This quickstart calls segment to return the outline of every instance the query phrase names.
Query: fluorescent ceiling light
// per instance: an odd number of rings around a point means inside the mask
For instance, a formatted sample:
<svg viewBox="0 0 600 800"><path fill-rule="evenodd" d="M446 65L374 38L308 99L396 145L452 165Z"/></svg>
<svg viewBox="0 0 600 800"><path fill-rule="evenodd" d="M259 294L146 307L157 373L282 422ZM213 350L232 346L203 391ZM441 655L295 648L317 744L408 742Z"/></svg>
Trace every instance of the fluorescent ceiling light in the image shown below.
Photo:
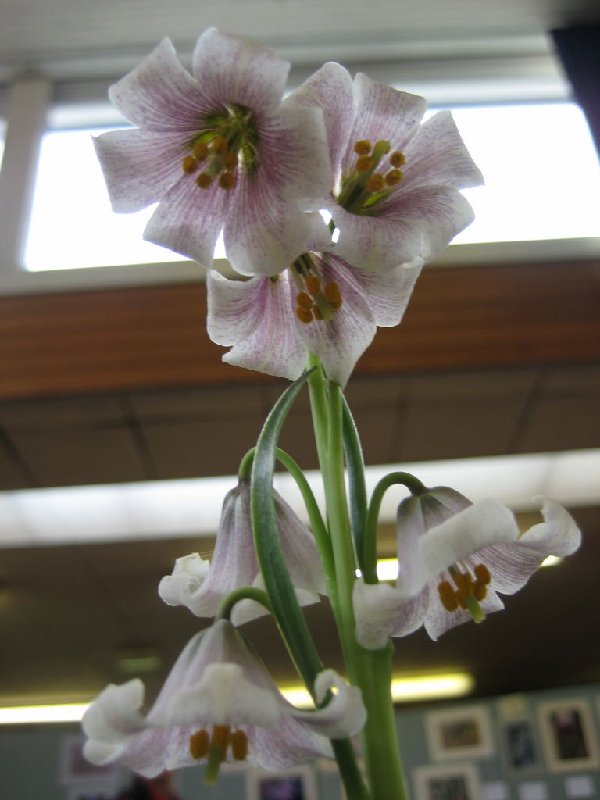
<svg viewBox="0 0 600 800"><path fill-rule="evenodd" d="M463 696L471 692L474 686L474 678L468 673L457 672L435 675L393 677L391 686L392 698L395 702L404 702L431 699L438 699ZM300 686L283 686L281 691L288 701L299 708L312 708L313 704L309 694L305 688Z"/></svg>
<svg viewBox="0 0 600 800"><path fill-rule="evenodd" d="M392 697L395 702L435 699L463 696L471 692L474 685L474 678L467 672L454 672L434 675L396 677L392 681ZM89 705L88 703L70 703L65 704L31 705L24 706L0 707L0 725L41 724L79 722ZM313 704L309 694L305 688L300 686L285 686L279 688L289 702L299 708L311 708Z"/></svg>
<svg viewBox="0 0 600 800"><path fill-rule="evenodd" d="M0 708L0 724L28 724L75 722L80 721L89 704L85 703L71 704L35 705Z"/></svg>
<svg viewBox="0 0 600 800"><path fill-rule="evenodd" d="M172 537L192 537L213 536L218 528L223 498L238 479L227 477L146 482L126 484L38 489L0 493L0 547L138 540ZM381 478L391 471L402 469L413 473L428 486L450 485L474 501L493 497L516 510L538 509L539 505L532 498L545 496L571 507L600 504L600 449L554 453L451 460L371 467L366 470L367 489L369 494ZM306 514L298 488L288 474L277 474L274 485L303 520ZM395 518L398 501L407 494L403 487L393 487L384 497L381 507L381 522L392 522ZM319 504L323 506L323 492L319 472L312 471L305 473Z"/></svg>

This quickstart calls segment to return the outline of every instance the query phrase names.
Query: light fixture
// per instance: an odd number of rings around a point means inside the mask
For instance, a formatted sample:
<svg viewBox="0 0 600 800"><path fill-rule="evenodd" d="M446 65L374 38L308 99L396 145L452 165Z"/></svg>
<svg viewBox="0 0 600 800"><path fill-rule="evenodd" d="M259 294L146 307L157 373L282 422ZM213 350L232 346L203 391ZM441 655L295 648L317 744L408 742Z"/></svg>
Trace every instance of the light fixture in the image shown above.
<svg viewBox="0 0 600 800"><path fill-rule="evenodd" d="M442 674L393 677L391 686L392 697L395 702L406 702L431 699L444 699L463 696L469 694L474 686L473 676L465 672L451 672ZM284 686L279 689L289 702L300 708L313 708L313 703L306 688L299 686Z"/></svg>
<svg viewBox="0 0 600 800"><path fill-rule="evenodd" d="M55 723L74 722L80 721L89 703L70 703L66 704L36 705L18 706L0 708L0 724L10 724L14 725L23 724Z"/></svg>

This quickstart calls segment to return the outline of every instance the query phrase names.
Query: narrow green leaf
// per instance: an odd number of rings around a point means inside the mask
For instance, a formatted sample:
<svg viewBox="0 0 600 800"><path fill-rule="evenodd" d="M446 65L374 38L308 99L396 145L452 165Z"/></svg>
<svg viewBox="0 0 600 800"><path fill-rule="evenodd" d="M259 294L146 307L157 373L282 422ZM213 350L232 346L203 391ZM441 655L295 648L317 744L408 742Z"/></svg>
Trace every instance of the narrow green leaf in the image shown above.
<svg viewBox="0 0 600 800"><path fill-rule="evenodd" d="M362 448L356 425L344 396L343 401L343 429L344 449L348 478L350 521L356 556L361 570L364 570L364 542L367 513L367 493L365 480L364 463Z"/></svg>
<svg viewBox="0 0 600 800"><path fill-rule="evenodd" d="M316 676L323 667L297 600L281 550L273 493L273 476L278 438L284 421L309 374L305 373L286 390L275 405L266 420L256 446L252 468L251 489L251 509L256 553L275 618L292 657L309 690L313 689Z"/></svg>

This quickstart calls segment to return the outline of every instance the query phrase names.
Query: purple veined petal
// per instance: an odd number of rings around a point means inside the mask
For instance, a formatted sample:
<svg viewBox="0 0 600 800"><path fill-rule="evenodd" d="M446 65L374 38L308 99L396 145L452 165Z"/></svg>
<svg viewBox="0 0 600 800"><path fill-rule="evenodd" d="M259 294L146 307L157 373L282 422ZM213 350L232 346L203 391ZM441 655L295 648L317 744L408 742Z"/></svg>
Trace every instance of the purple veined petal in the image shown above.
<svg viewBox="0 0 600 800"><path fill-rule="evenodd" d="M348 738L358 733L364 725L366 720L366 711L364 706L360 689L347 683L333 669L327 669L317 675L314 688L317 704L322 703L330 690L336 690L328 705L313 711L300 711L296 709L293 713L295 718L304 722L314 731L331 739Z"/></svg>
<svg viewBox="0 0 600 800"><path fill-rule="evenodd" d="M304 344L298 335L291 308L290 291L287 275L283 274L272 278L254 278L244 282L227 280L217 273L212 272L207 276L208 306L207 328L210 338L219 344L233 347L223 358L225 362L292 380L300 376L306 364L308 354Z"/></svg>
<svg viewBox="0 0 600 800"><path fill-rule="evenodd" d="M420 538L421 564L425 581L434 580L450 566L492 545L510 543L518 538L519 532L514 516L508 508L497 501L485 500L469 506L440 524L430 529Z"/></svg>
<svg viewBox="0 0 600 800"><path fill-rule="evenodd" d="M335 172L334 178L338 182L342 157L346 150L354 116L352 78L349 72L342 66L334 61L325 64L289 96L288 101L297 103L303 106L316 106L323 111L331 162ZM327 188L332 189L333 183Z"/></svg>
<svg viewBox="0 0 600 800"><path fill-rule="evenodd" d="M207 268L212 266L214 250L230 200L230 194L219 187L217 182L205 189L198 188L192 176L183 175L181 179L162 197L157 208L147 224L144 233L144 239L172 250L190 258Z"/></svg>
<svg viewBox="0 0 600 800"><path fill-rule="evenodd" d="M308 761L316 757L333 758L331 745L328 739L315 733L306 726L292 717L284 715L281 719L277 727L267 728L253 728L251 733L248 729L248 735L252 737L253 750L248 760L256 763L264 769L274 771L287 768Z"/></svg>
<svg viewBox="0 0 600 800"><path fill-rule="evenodd" d="M292 584L314 595L326 595L326 583L320 559L315 543L314 537L286 501L275 490L274 498L277 521L281 534L281 544L283 555L289 571Z"/></svg>
<svg viewBox="0 0 600 800"><path fill-rule="evenodd" d="M405 636L417 630L422 624L429 605L428 587L424 587L420 592L414 595L407 594L400 588L383 583L373 584L365 584L362 579L357 579L354 584L353 593L353 603L356 622L356 631L357 641L367 649L373 650L385 647L390 636Z"/></svg>
<svg viewBox="0 0 600 800"><path fill-rule="evenodd" d="M460 189L476 186L483 184L483 176L471 157L462 139L450 112L444 111L436 114L425 122L405 148L406 164L403 168L404 177L399 189L399 193L415 186L430 184L448 184Z"/></svg>
<svg viewBox="0 0 600 800"><path fill-rule="evenodd" d="M113 209L117 212L136 212L155 202L182 177L182 160L185 153L185 140L180 132L168 133L157 133L133 129L111 131L94 138L94 146L101 165Z"/></svg>
<svg viewBox="0 0 600 800"><path fill-rule="evenodd" d="M407 307L415 285L422 269L423 262L420 258L413 261L390 269L377 272L353 268L354 275L363 288L364 296L367 301L376 324L381 327L394 327L400 323Z"/></svg>
<svg viewBox="0 0 600 800"><path fill-rule="evenodd" d="M504 594L512 594L522 588L548 555L570 555L580 546L581 533L570 514L561 505L546 499L542 510L545 522L534 525L513 543L493 545L485 549L481 554L492 576L492 586L498 591Z"/></svg>
<svg viewBox="0 0 600 800"><path fill-rule="evenodd" d="M544 521L533 526L523 534L519 541L523 544L540 550L545 556L550 554L558 556L563 556L571 554L577 550L581 543L581 532L572 517L564 507L552 500L538 497L542 502L542 514Z"/></svg>
<svg viewBox="0 0 600 800"><path fill-rule="evenodd" d="M354 125L343 160L344 167L351 168L356 158L353 148L356 140L367 140L373 144L379 140L389 141L393 150L403 150L417 130L426 108L426 100L419 96L396 90L385 84L374 82L361 72L354 77Z"/></svg>
<svg viewBox="0 0 600 800"><path fill-rule="evenodd" d="M270 111L275 108L282 98L290 67L290 63L282 59L271 50L251 40L223 33L214 28L209 28L199 38L193 54L192 65L192 73L200 82L205 101L215 109L233 104L239 104L260 112Z"/></svg>
<svg viewBox="0 0 600 800"><path fill-rule="evenodd" d="M418 258L428 261L438 256L454 237L472 222L474 215L471 206L459 191L448 186L419 186L405 192L399 191L381 203L377 216L360 216L336 212L335 222L341 231L336 251L351 263L360 264L363 268L375 270L388 268Z"/></svg>
<svg viewBox="0 0 600 800"><path fill-rule="evenodd" d="M322 114L318 109L304 108L291 104L284 107L272 121L261 128L257 167L251 170L240 168L237 185L232 194L232 202L224 230L224 243L228 257L235 270L245 275L274 275L287 267L301 254L315 248L328 246L331 238L328 228L320 214L306 212L314 210L315 200L326 196L331 187L332 175L327 149L325 129Z"/></svg>
<svg viewBox="0 0 600 800"><path fill-rule="evenodd" d="M409 216L405 218L400 214L386 214L382 203L380 215L367 216L352 214L338 206L328 206L340 232L339 238L335 246L337 255L350 264L359 266L362 270L379 271L393 269L400 264L420 259L425 262L428 258L430 249L428 238L427 224L420 218L420 209L408 209ZM430 208L425 209L430 214Z"/></svg>
<svg viewBox="0 0 600 800"><path fill-rule="evenodd" d="M112 102L131 123L141 128L166 132L170 131L191 132L197 129L199 120L201 116L215 110L204 98L200 85L179 62L175 49L168 38L164 38L154 50L134 69L110 88L109 95Z"/></svg>
<svg viewBox="0 0 600 800"><path fill-rule="evenodd" d="M321 268L323 283L333 281L338 285L342 298L342 304L329 320L317 320L307 323L294 319L298 334L304 342L308 350L319 357L329 379L344 388L359 358L371 342L376 332L376 326L366 298L350 267L335 256L325 254L318 262ZM294 309L296 304L297 288L292 286L292 300Z"/></svg>

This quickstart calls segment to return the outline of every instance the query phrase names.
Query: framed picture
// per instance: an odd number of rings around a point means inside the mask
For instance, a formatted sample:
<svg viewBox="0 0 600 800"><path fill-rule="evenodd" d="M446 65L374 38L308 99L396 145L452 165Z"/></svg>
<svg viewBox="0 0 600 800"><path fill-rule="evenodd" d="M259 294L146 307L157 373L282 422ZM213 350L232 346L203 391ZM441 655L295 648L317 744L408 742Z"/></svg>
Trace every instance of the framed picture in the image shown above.
<svg viewBox="0 0 600 800"><path fill-rule="evenodd" d="M549 768L556 772L565 772L593 768L599 765L597 740L588 703L579 698L571 700L551 701L541 704L539 708L540 726L545 754Z"/></svg>
<svg viewBox="0 0 600 800"><path fill-rule="evenodd" d="M117 786L119 777L118 767L113 765L105 766L96 766L89 762L83 754L84 736L77 734L71 734L63 737L61 741L59 775L61 784L78 784L79 788L86 782L93 783L97 786L102 785L109 788Z"/></svg>
<svg viewBox="0 0 600 800"><path fill-rule="evenodd" d="M477 771L472 764L454 764L450 765L441 765L417 767L413 773L413 780L416 800L480 800L480 789Z"/></svg>
<svg viewBox="0 0 600 800"><path fill-rule="evenodd" d="M290 769L272 772L256 769L250 770L247 774L247 800L316 800L315 776L310 766L299 766Z"/></svg>
<svg viewBox="0 0 600 800"><path fill-rule="evenodd" d="M484 706L467 706L430 712L425 720L430 753L433 760L476 758L488 756L493 753L493 747L490 722L488 713Z"/></svg>
<svg viewBox="0 0 600 800"><path fill-rule="evenodd" d="M504 756L507 768L509 772L521 774L540 769L542 765L540 756L539 747L532 720L526 717L521 718L508 719L501 723L500 731Z"/></svg>

